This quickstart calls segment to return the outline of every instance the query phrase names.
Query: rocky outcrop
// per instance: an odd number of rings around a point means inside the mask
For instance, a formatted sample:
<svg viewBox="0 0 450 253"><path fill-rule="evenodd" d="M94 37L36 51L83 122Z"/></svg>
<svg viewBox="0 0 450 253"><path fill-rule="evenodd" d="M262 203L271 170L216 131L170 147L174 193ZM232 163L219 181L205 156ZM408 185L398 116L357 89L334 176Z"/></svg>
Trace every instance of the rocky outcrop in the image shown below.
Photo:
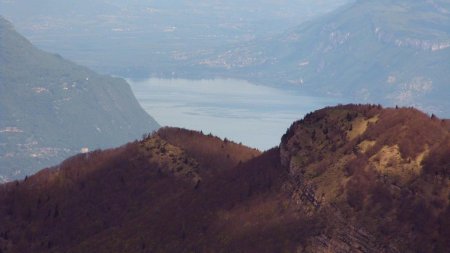
<svg viewBox="0 0 450 253"><path fill-rule="evenodd" d="M410 140L409 134L420 132L418 128L426 127L431 131L436 131L442 138L449 134L444 130L430 130L437 126L427 118L413 111L386 111L377 106L362 106L356 110L350 106L342 106L337 108L329 108L309 114L302 120L294 123L284 136L280 148L280 156L281 162L289 172L290 178L284 187L290 194L291 202L300 211L311 217L318 216L325 217L327 229L322 230L321 234L310 239L309 252L327 252L344 253L348 252L369 253L396 253L403 252L409 242L405 231L401 238L397 235L389 234L396 240L384 239L389 228L381 227L384 220L398 219L387 211L380 213L381 217L360 217L362 209L372 210L384 205L383 200L391 206L399 195L409 195L413 198L428 199L411 191L411 182L423 180L421 176L424 157L429 155L429 147L424 143L432 143L435 136L422 137L413 141L414 145L425 147L414 152L406 153L411 144L401 147L405 142ZM406 128L402 134L390 137L384 136L388 130L384 129L385 123L392 132L393 127ZM411 113L409 120L413 119L424 122L415 125L402 119L407 113ZM333 139L333 143L337 144L333 149L326 145L328 139ZM361 183L362 177L368 182ZM378 200L371 204L374 198ZM382 145L386 141L388 145Z"/></svg>
<svg viewBox="0 0 450 253"><path fill-rule="evenodd" d="M311 242L312 246L315 250L314 252L321 253L333 252L336 253L346 253L350 252L361 253L399 253L401 252L392 247L381 245L376 243L377 239L362 228L358 228L347 223L343 220L338 220L336 225L340 228L331 236L327 235L323 235L313 238Z"/></svg>
<svg viewBox="0 0 450 253"><path fill-rule="evenodd" d="M387 32L380 28L375 28L374 32L378 40L384 43L390 44L398 47L409 48L426 51L437 51L446 49L450 47L450 40L426 40L414 38L406 37L401 37L397 36L393 33Z"/></svg>
<svg viewBox="0 0 450 253"><path fill-rule="evenodd" d="M347 105L326 108L307 115L304 119L295 123L284 136L280 146L261 154L250 148L198 132L165 128L141 140L116 149L92 152L71 158L57 168L45 170L24 180L0 186L0 252L96 252L101 253L130 252L242 252L352 253L449 252L450 246L449 202L450 128L448 122L412 109L402 108L383 109L378 106Z"/></svg>

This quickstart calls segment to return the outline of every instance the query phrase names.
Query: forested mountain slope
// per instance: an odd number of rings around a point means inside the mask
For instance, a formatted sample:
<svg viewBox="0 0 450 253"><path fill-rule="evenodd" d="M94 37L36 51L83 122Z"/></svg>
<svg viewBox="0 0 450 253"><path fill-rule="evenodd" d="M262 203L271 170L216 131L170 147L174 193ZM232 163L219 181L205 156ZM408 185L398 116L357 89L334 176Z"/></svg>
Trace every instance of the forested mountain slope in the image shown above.
<svg viewBox="0 0 450 253"><path fill-rule="evenodd" d="M6 20L0 17L0 180L18 178L31 174L43 167L59 163L65 158L78 152L84 147L92 149L118 146L158 128L158 124L140 107L129 86L124 80L98 74L84 67L79 66L56 55L44 52L36 48L28 41L14 30L13 26Z"/></svg>
<svg viewBox="0 0 450 253"><path fill-rule="evenodd" d="M282 139L280 146L261 154L256 150L197 132L180 129L165 128L140 140L115 149L81 154L67 160L57 167L45 170L22 181L0 185L0 250L7 253L18 252L321 252L447 252L450 248L448 239L450 210L449 206L450 138L448 122L422 113L414 109L383 109L379 106L362 106L348 105L326 108L312 113L292 125Z"/></svg>

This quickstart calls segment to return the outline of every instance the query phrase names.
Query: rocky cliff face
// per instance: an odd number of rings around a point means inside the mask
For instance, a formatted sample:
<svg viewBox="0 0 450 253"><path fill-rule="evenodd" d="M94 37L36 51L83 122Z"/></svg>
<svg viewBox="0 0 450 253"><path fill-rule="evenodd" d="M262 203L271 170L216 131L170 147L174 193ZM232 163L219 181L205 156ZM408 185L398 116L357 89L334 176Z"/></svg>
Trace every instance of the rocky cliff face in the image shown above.
<svg viewBox="0 0 450 253"><path fill-rule="evenodd" d="M294 123L283 137L280 146L261 154L256 150L197 132L171 128L165 128L140 140L116 149L92 152L71 158L58 167L43 171L27 179L0 186L0 251L5 252L273 252L397 253L404 252L448 252L450 245L448 239L449 230L450 126L448 122L412 109L384 109L379 106L346 105L319 110Z"/></svg>
<svg viewBox="0 0 450 253"><path fill-rule="evenodd" d="M291 179L287 188L291 191L293 201L310 216L323 212L328 214L328 229L321 235L310 239L315 252L400 252L420 250L424 252L437 251L441 252L446 242L432 243L443 239L441 234L436 237L426 235L424 231L429 231L448 215L448 202L449 190L448 169L438 167L433 169L428 160L431 153L439 153L442 146L450 145L449 132L445 130L445 122L437 119L431 120L425 115L411 109L382 109L377 106L367 106L359 107L346 106L338 108L331 108L318 111L293 124L283 138L280 148L281 163L289 169ZM404 219L405 212L412 212L405 207L420 205L433 215L430 222ZM411 242L411 238L425 238L428 242ZM433 197L424 190L430 187L434 189ZM434 205L432 199L439 199L440 204ZM442 173L432 173L436 169ZM416 249L410 245L417 245Z"/></svg>
<svg viewBox="0 0 450 253"><path fill-rule="evenodd" d="M426 51L436 51L443 50L450 47L450 40L446 40L438 41L430 40L405 37L398 37L393 33L389 33L384 31L380 28L375 28L375 35L377 36L378 40L398 47L402 47L409 48Z"/></svg>

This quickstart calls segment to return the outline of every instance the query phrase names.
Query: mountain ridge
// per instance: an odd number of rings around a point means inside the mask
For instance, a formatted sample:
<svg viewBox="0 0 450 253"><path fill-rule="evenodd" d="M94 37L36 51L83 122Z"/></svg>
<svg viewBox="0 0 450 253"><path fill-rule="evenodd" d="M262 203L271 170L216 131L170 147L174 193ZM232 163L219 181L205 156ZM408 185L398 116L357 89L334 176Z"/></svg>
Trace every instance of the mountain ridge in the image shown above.
<svg viewBox="0 0 450 253"><path fill-rule="evenodd" d="M39 4L20 1L0 1L0 13L15 23L18 30L38 46L48 51L55 51L66 57L100 72L135 79L147 78L150 76L173 77L173 68L178 73L179 61L202 55L213 48L270 34L278 33L279 27L295 25L314 16L327 12L349 0L324 0L312 2L307 0L279 1L264 1L259 6L248 0L210 1L197 2L189 0L172 0L170 5L167 1L155 0L150 2L146 0L129 1L125 2L108 0L80 1L67 1L63 4L53 0L42 0Z"/></svg>
<svg viewBox="0 0 450 253"><path fill-rule="evenodd" d="M450 134L448 122L410 108L384 108L376 105L345 105L325 108L309 114L302 120L294 122L282 138L280 146L262 153L247 147L198 132L174 128L165 128L119 148L76 155L53 169L43 171L24 180L0 185L0 222L5 225L0 231L0 248L5 252L87 252L188 252L192 251L237 252L401 252L446 252L450 247L447 237L448 231L449 204ZM235 161L224 167L223 158Z"/></svg>
<svg viewBox="0 0 450 253"><path fill-rule="evenodd" d="M413 1L398 0L394 1L356 1L328 14L309 21L277 36L272 36L263 40L241 44L222 50L218 50L207 57L189 63L193 65L205 67L214 75L241 78L262 84L298 90L315 95L350 98L365 103L380 103L387 106L413 106L428 112L448 117L450 108L444 95L449 91L447 71L450 51L450 19L445 12L450 10L450 4L447 0L433 1Z"/></svg>

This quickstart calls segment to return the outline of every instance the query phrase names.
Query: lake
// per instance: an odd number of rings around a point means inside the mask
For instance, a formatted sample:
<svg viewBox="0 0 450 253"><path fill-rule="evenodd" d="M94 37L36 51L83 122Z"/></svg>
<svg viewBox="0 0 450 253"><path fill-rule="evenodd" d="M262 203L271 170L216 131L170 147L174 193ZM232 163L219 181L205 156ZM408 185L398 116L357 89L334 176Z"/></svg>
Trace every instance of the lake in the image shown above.
<svg viewBox="0 0 450 253"><path fill-rule="evenodd" d="M246 81L230 79L197 80L175 79L164 79L153 78L143 81L128 80L137 99L143 108L163 126L173 126L202 131L206 134L211 133L222 138L227 138L236 142L263 150L279 145L282 136L293 122L302 118L307 113L329 105L335 105L341 101L325 98L306 96L271 87L256 85Z"/></svg>

